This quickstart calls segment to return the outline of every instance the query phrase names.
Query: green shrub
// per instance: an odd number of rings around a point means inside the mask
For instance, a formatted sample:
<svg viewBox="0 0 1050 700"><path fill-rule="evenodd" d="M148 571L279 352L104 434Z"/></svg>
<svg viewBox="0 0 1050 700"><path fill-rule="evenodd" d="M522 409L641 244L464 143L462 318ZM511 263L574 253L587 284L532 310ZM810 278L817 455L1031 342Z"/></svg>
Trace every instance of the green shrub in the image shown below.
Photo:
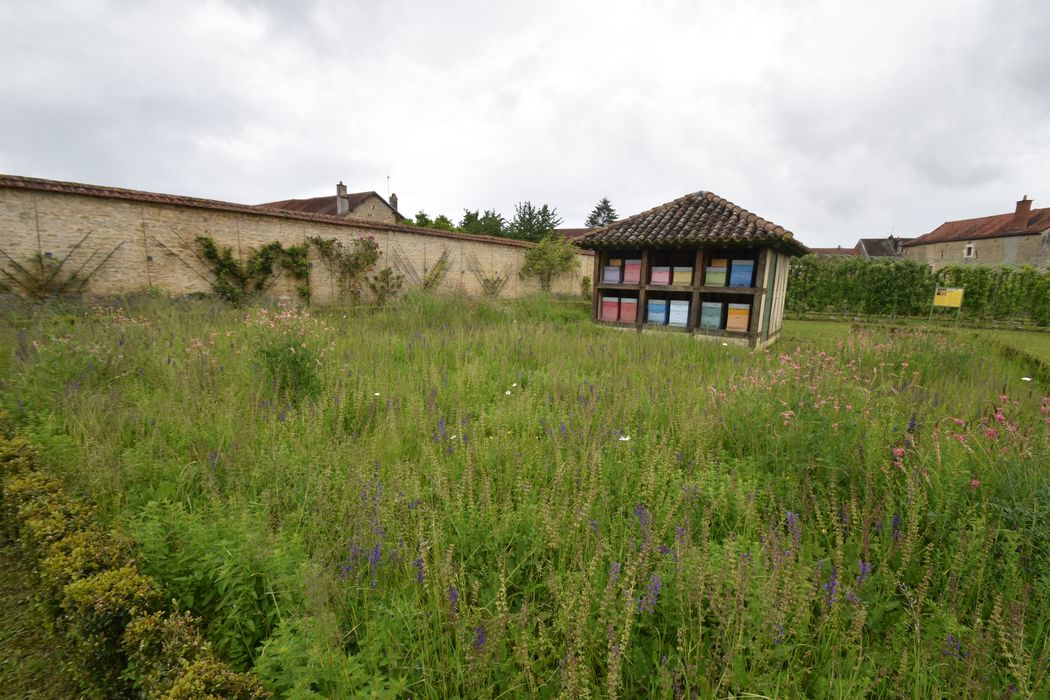
<svg viewBox="0 0 1050 700"><path fill-rule="evenodd" d="M0 514L3 518L4 532L13 539L21 534L23 507L31 511L37 509L44 502L54 502L61 497L61 486L57 480L39 472L29 472L3 479L0 506Z"/></svg>
<svg viewBox="0 0 1050 700"><path fill-rule="evenodd" d="M82 530L73 532L56 541L43 551L39 561L39 574L41 585L47 597L57 605L61 599L64 587L74 582L108 570L119 569L132 563L130 543L112 537L95 527Z"/></svg>
<svg viewBox="0 0 1050 700"><path fill-rule="evenodd" d="M211 657L203 657L188 665L184 673L174 682L169 692L160 697L164 700L217 700L221 699L236 700L254 700L271 697L256 677L246 673L237 673L221 662Z"/></svg>
<svg viewBox="0 0 1050 700"><path fill-rule="evenodd" d="M0 436L0 479L9 476L21 475L36 469L38 460L36 452L26 440L20 437L8 438Z"/></svg>
<svg viewBox="0 0 1050 700"><path fill-rule="evenodd" d="M19 508L20 533L24 547L32 550L39 556L44 556L54 543L74 533L90 528L95 518L94 510L86 505L68 498L63 493L44 493L38 498L22 503Z"/></svg>
<svg viewBox="0 0 1050 700"><path fill-rule="evenodd" d="M197 628L198 621L187 612L181 614L157 612L135 618L126 628L124 636L124 646L128 661L126 677L149 698L161 697L171 690L172 686L193 662L211 655L210 645L199 632Z"/></svg>
<svg viewBox="0 0 1050 700"><path fill-rule="evenodd" d="M319 358L300 336L293 333L287 333L274 338L259 349L259 355L276 392L281 396L293 402L317 396L321 389L321 380L318 372Z"/></svg>
<svg viewBox="0 0 1050 700"><path fill-rule="evenodd" d="M129 683L123 676L127 661L123 643L125 628L134 617L158 609L161 597L152 578L143 575L130 565L75 581L65 587L62 603L63 621L67 636L73 644L80 666L86 673L85 680L107 695L122 694L129 690Z"/></svg>
<svg viewBox="0 0 1050 700"><path fill-rule="evenodd" d="M6 410L0 408L0 444L4 440L10 440L16 436L17 426L13 416Z"/></svg>

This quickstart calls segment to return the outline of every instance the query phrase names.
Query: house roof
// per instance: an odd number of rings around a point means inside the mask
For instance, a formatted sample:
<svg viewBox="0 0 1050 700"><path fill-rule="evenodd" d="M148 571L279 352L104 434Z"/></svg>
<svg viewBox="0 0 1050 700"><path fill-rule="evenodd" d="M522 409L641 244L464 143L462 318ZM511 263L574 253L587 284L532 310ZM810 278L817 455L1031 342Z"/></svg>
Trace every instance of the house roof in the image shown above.
<svg viewBox="0 0 1050 700"><path fill-rule="evenodd" d="M900 246L909 241L915 240L911 238L895 238L891 236L890 238L858 239L857 248L867 257L900 257Z"/></svg>
<svg viewBox="0 0 1050 700"><path fill-rule="evenodd" d="M337 197L333 195L301 199L290 199L260 204L257 207L322 214L337 216ZM387 201L373 191L368 192L348 193L346 197L348 201L350 212L371 197L375 196L392 209Z"/></svg>
<svg viewBox="0 0 1050 700"><path fill-rule="evenodd" d="M440 238L470 240L500 244L513 247L530 248L536 244L525 241L497 237L469 234L359 219L277 209L199 198L141 191L112 187L11 175L0 173L0 188L6 188L52 192L156 204L162 204L245 214L353 227L363 229L409 233ZM579 251L585 255L590 251Z"/></svg>
<svg viewBox="0 0 1050 700"><path fill-rule="evenodd" d="M731 245L764 243L797 255L805 254L809 250L794 238L792 233L712 193L702 191L689 194L649 210L597 229L576 241L581 247L594 249L635 247L664 248L690 247L698 244Z"/></svg>
<svg viewBox="0 0 1050 700"><path fill-rule="evenodd" d="M834 248L821 248L811 247L809 250L810 253L815 255L834 256L849 256L851 257L858 256L860 252L857 247L845 248L839 246Z"/></svg>
<svg viewBox="0 0 1050 700"><path fill-rule="evenodd" d="M931 232L902 244L907 247L930 244L1021 235L1037 234L1050 229L1050 208L1031 209L1023 226L1014 225L1015 212L1011 213L963 220L945 222Z"/></svg>

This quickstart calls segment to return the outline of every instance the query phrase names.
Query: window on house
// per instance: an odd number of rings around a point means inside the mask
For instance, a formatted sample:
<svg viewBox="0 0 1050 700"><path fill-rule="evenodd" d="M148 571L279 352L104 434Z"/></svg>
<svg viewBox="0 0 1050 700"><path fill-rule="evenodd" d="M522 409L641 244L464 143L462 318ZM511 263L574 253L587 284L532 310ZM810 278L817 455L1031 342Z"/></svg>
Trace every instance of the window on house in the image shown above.
<svg viewBox="0 0 1050 700"><path fill-rule="evenodd" d="M974 244L966 244L964 251L964 258L974 258Z"/></svg>

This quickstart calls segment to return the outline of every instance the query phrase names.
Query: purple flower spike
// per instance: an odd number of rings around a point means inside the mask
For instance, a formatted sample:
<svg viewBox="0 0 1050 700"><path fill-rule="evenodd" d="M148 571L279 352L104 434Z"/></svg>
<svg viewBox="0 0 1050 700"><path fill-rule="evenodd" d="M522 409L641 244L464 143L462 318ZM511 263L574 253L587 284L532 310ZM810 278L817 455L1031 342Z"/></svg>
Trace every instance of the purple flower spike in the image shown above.
<svg viewBox="0 0 1050 700"><path fill-rule="evenodd" d="M837 567L832 567L831 573L827 583L822 584L822 588L826 595L826 601L828 606L831 607L836 603L839 584Z"/></svg>
<svg viewBox="0 0 1050 700"><path fill-rule="evenodd" d="M662 578L657 575L653 575L646 592L638 601L638 609L640 612L653 613L662 587Z"/></svg>
<svg viewBox="0 0 1050 700"><path fill-rule="evenodd" d="M862 559L859 563L859 573L856 577L856 584L859 586L865 582L870 574L872 566L870 562L864 562Z"/></svg>
<svg viewBox="0 0 1050 700"><path fill-rule="evenodd" d="M416 579L418 583L422 584L425 578L424 561L422 558L416 558L413 563L416 569Z"/></svg>

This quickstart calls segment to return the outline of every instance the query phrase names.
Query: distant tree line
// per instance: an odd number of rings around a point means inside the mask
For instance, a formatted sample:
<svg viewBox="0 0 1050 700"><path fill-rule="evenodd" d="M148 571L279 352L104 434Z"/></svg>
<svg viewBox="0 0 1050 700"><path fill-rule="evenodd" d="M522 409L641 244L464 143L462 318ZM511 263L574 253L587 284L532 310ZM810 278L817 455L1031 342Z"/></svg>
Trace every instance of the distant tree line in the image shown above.
<svg viewBox="0 0 1050 700"><path fill-rule="evenodd" d="M465 210L458 224L444 214L432 218L424 211L419 211L411 223L417 226L433 229L537 242L554 233L563 222L556 209L546 204L535 206L529 200L516 204L514 217L508 221L496 210ZM588 227L602 226L615 221L616 214L607 198L602 198L585 222Z"/></svg>

